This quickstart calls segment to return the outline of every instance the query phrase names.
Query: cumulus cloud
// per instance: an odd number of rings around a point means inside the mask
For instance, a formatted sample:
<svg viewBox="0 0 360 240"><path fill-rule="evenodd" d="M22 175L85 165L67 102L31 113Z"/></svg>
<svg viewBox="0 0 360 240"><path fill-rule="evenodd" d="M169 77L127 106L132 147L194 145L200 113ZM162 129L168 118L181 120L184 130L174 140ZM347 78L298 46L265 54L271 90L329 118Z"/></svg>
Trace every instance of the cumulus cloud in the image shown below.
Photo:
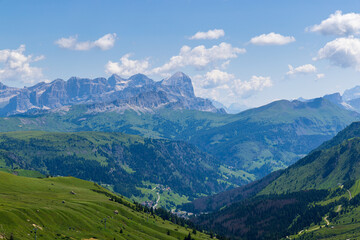
<svg viewBox="0 0 360 240"><path fill-rule="evenodd" d="M360 14L354 13L350 13L344 14L343 15L341 11L336 11L335 13L330 15L327 19L323 20L320 24L316 25L306 28L307 31L316 32L318 32L324 35L337 35L341 36L348 35L356 35L360 33Z"/></svg>
<svg viewBox="0 0 360 240"><path fill-rule="evenodd" d="M45 58L42 56L34 57L31 55L25 55L24 53L26 49L25 45L21 45L18 49L13 50L9 49L0 50L0 81L19 81L23 83L32 83L36 81L43 77L42 70L41 68L31 66L31 63L39 61Z"/></svg>
<svg viewBox="0 0 360 240"><path fill-rule="evenodd" d="M213 88L227 83L231 80L235 78L236 77L232 74L231 74L216 69L206 73L201 83L201 87L206 88Z"/></svg>
<svg viewBox="0 0 360 240"><path fill-rule="evenodd" d="M222 29L214 29L206 32L197 32L197 33L188 39L192 40L207 39L217 39L224 36L225 34L224 30Z"/></svg>
<svg viewBox="0 0 360 240"><path fill-rule="evenodd" d="M329 42L322 48L318 52L318 56L313 60L327 59L333 64L344 68L351 67L355 68L358 71L360 71L360 39L352 37L346 38L338 38L334 40Z"/></svg>
<svg viewBox="0 0 360 240"><path fill-rule="evenodd" d="M203 75L197 75L193 77L195 91L197 95L204 97L213 99L222 102L227 103L231 103L238 98L245 99L251 96L257 92L261 91L266 88L272 86L272 82L270 77L256 76L252 76L250 80L244 81L238 79L232 74L227 73L219 70L213 70Z"/></svg>
<svg viewBox="0 0 360 240"><path fill-rule="evenodd" d="M227 84L218 86L219 87L211 88L202 88L194 84L194 89L196 96L212 99L218 101L222 103L227 104L233 103L236 98L237 98L232 90ZM191 78L194 80L195 78L196 77Z"/></svg>
<svg viewBox="0 0 360 240"><path fill-rule="evenodd" d="M114 46L116 38L116 34L114 32L113 34L109 33L94 41L90 41L78 42L77 38L79 37L75 36L71 36L67 38L61 38L55 41L55 44L62 48L81 51L86 51L96 47L101 49L102 50L108 50L112 48Z"/></svg>
<svg viewBox="0 0 360 240"><path fill-rule="evenodd" d="M253 94L254 92L261 91L265 88L267 87L271 87L272 86L272 82L270 77L257 76L253 75L250 80L244 81L242 81L238 79L234 81L234 91L243 98L247 98Z"/></svg>
<svg viewBox="0 0 360 240"><path fill-rule="evenodd" d="M143 73L153 75L169 76L171 72L176 71L184 67L194 67L198 70L202 70L211 65L217 65L217 67L225 68L230 63L230 59L236 58L239 54L246 53L245 49L233 47L231 44L225 43L220 43L219 45L215 45L209 48L202 45L192 48L188 46L184 46L180 49L180 53L178 55L171 57L169 61L159 67L151 68L148 59L142 60L131 60L129 54L124 55L118 62L109 61L105 66L105 71L109 74L113 74L115 73L124 76L129 76L138 73ZM214 70L206 74L207 84L205 84L209 87L220 82L220 78L230 78L231 75L219 70Z"/></svg>
<svg viewBox="0 0 360 240"><path fill-rule="evenodd" d="M251 44L258 45L284 45L295 41L295 38L292 36L285 36L272 32L268 34L263 34L252 38L250 41Z"/></svg>
<svg viewBox="0 0 360 240"><path fill-rule="evenodd" d="M311 64L307 64L294 68L292 65L288 65L289 69L289 71L285 74L289 75L304 74L316 73L315 72L317 71L316 67Z"/></svg>
<svg viewBox="0 0 360 240"><path fill-rule="evenodd" d="M234 47L230 44L224 42L217 45L215 45L210 48L206 48L206 47L202 45L192 48L188 46L183 46L180 50L179 55L174 56L170 58L169 62L168 62L161 66L153 69L152 72L155 74L167 73L167 72L187 66L193 66L199 69L202 69L212 63L219 61L223 61L235 58L240 54L245 53L246 49Z"/></svg>
<svg viewBox="0 0 360 240"><path fill-rule="evenodd" d="M129 59L130 55L131 54L126 54L120 58L120 62L116 62L108 61L108 62L105 67L105 71L109 74L117 74L121 76L128 77L138 73L147 73L148 69L150 65L148 60L147 59L143 60L133 60Z"/></svg>

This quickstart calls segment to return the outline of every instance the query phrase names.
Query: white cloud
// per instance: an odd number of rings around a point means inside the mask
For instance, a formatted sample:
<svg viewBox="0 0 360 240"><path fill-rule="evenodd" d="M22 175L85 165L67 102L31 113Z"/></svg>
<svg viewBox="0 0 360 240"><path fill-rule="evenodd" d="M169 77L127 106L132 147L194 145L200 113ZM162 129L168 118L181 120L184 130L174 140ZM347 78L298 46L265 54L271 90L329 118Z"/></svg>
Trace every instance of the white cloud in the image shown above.
<svg viewBox="0 0 360 240"><path fill-rule="evenodd" d="M254 92L261 91L265 88L267 87L271 87L272 86L272 82L270 77L257 76L253 75L250 80L246 81L236 80L234 82L234 91L243 98L247 98L254 94Z"/></svg>
<svg viewBox="0 0 360 240"><path fill-rule="evenodd" d="M133 60L129 59L130 55L131 54L126 54L120 58L120 62L114 62L110 61L106 64L105 69L105 71L109 74L117 74L121 76L128 77L138 73L147 73L147 71L150 65L147 59L143 60Z"/></svg>
<svg viewBox="0 0 360 240"><path fill-rule="evenodd" d="M214 46L208 48L202 45L192 48L188 46L183 46L180 50L179 55L174 56L166 63L159 67L150 69L150 65L148 60L129 60L130 55L128 54L123 56L120 60L120 62L115 62L109 61L105 67L105 71L110 74L115 73L120 75L127 76L138 73L143 73L153 75L169 76L171 72L175 70L177 71L181 68L189 66L195 67L199 70L204 68L211 64L219 64L221 68L225 68L230 63L229 59L236 58L238 55L246 52L246 50L234 47L230 44L224 42Z"/></svg>
<svg viewBox="0 0 360 240"><path fill-rule="evenodd" d="M316 75L317 79L320 79L325 77L325 74L321 73L320 73Z"/></svg>
<svg viewBox="0 0 360 240"><path fill-rule="evenodd" d="M202 45L192 48L188 46L183 46L180 50L179 55L174 56L170 58L169 62L159 67L153 69L151 73L158 74L167 73L176 69L187 66L193 66L199 69L201 69L207 66L212 63L219 61L223 61L228 60L232 58L236 58L238 55L246 52L246 50L242 48L238 48L234 47L230 44L224 42L207 49L206 47Z"/></svg>
<svg viewBox="0 0 360 240"><path fill-rule="evenodd" d="M217 39L224 36L225 34L224 30L222 29L215 29L205 32L197 32L196 34L189 38L190 39L192 40L197 39L195 40L204 39Z"/></svg>
<svg viewBox="0 0 360 240"><path fill-rule="evenodd" d="M255 45L284 45L295 41L295 38L292 36L283 36L279 34L272 32L268 34L263 34L252 38L249 42Z"/></svg>
<svg viewBox="0 0 360 240"><path fill-rule="evenodd" d="M229 104L234 102L236 98L237 98L232 90L227 84L218 86L219 87L211 88L202 88L194 84L194 89L196 96L212 99L228 105ZM191 78L194 79L195 77Z"/></svg>
<svg viewBox="0 0 360 240"><path fill-rule="evenodd" d="M55 44L62 48L81 51L86 51L96 47L101 49L102 50L108 50L112 48L114 46L116 38L116 34L115 33L111 34L110 33L105 35L97 40L93 41L78 42L77 40L77 36L71 36L67 38L61 38L55 41Z"/></svg>
<svg viewBox="0 0 360 240"><path fill-rule="evenodd" d="M32 55L24 55L25 49L26 49L25 45L21 45L18 49L13 50L9 49L0 50L0 81L19 81L23 83L32 83L36 81L43 77L42 70L41 68L30 66L31 63L44 59L44 56L39 56L34 58Z"/></svg>
<svg viewBox="0 0 360 240"><path fill-rule="evenodd" d="M231 74L216 69L206 73L201 83L201 87L206 88L213 88L227 83L231 80L235 78L236 77L232 74Z"/></svg>
<svg viewBox="0 0 360 240"><path fill-rule="evenodd" d="M313 60L327 59L333 64L344 68L351 67L355 68L358 71L360 71L360 39L351 37L346 38L338 38L334 40L329 42L322 48L318 52L318 56Z"/></svg>
<svg viewBox="0 0 360 240"><path fill-rule="evenodd" d="M327 19L323 20L320 24L316 25L306 28L307 31L316 32L318 32L324 35L341 35L339 36L348 35L355 35L360 33L360 14L354 13L342 14L342 12L340 11L336 11L335 13L330 15Z"/></svg>
<svg viewBox="0 0 360 240"><path fill-rule="evenodd" d="M317 71L316 67L311 64L306 64L295 68L291 65L288 65L289 69L289 71L285 74L289 75L304 74L308 74L315 73Z"/></svg>
<svg viewBox="0 0 360 240"><path fill-rule="evenodd" d="M94 42L94 46L98 47L102 50L108 50L112 48L114 46L116 38L116 34L114 33L112 34L107 34L100 38Z"/></svg>
<svg viewBox="0 0 360 240"><path fill-rule="evenodd" d="M265 88L272 86L272 82L270 77L256 76L252 76L250 80L244 81L238 79L232 74L231 74L217 70L213 70L203 75L197 75L193 77L194 88L197 95L202 97L209 98L228 104L232 103L238 99L245 99L253 95L257 92L261 91Z"/></svg>

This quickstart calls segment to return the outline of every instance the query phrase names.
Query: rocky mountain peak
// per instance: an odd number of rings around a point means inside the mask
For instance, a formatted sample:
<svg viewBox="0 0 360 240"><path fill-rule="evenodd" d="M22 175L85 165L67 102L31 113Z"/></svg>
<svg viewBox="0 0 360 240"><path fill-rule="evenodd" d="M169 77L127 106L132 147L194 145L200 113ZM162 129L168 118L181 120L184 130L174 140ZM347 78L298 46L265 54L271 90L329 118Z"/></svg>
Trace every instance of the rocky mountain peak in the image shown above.
<svg viewBox="0 0 360 240"><path fill-rule="evenodd" d="M163 80L162 83L164 85L169 85L174 86L186 84L192 84L190 77L185 74L182 72L177 72L170 77Z"/></svg>
<svg viewBox="0 0 360 240"><path fill-rule="evenodd" d="M188 76L182 72L177 72L170 77L166 79L162 80L161 84L167 86L177 89L180 94L180 95L190 97L195 97L192 82L189 76Z"/></svg>
<svg viewBox="0 0 360 240"><path fill-rule="evenodd" d="M117 85L117 83L124 81L126 80L122 78L118 75L116 74L111 75L108 79L108 81L109 85L113 87Z"/></svg>
<svg viewBox="0 0 360 240"><path fill-rule="evenodd" d="M343 100L342 99L342 95L341 97L340 93L336 92L338 93L328 94L326 95L322 98L326 99L331 102L337 104L342 104Z"/></svg>
<svg viewBox="0 0 360 240"><path fill-rule="evenodd" d="M61 79L59 79L59 78L54 80L50 83L50 87L52 85L57 85L66 83L65 82L65 80ZM75 77L72 77L68 80L74 79L78 79Z"/></svg>
<svg viewBox="0 0 360 240"><path fill-rule="evenodd" d="M132 76L128 79L129 81L129 86L141 87L145 85L149 85L154 83L154 81L146 76L147 75L141 74L140 73Z"/></svg>
<svg viewBox="0 0 360 240"><path fill-rule="evenodd" d="M8 88L7 86L0 82L0 90L4 90Z"/></svg>

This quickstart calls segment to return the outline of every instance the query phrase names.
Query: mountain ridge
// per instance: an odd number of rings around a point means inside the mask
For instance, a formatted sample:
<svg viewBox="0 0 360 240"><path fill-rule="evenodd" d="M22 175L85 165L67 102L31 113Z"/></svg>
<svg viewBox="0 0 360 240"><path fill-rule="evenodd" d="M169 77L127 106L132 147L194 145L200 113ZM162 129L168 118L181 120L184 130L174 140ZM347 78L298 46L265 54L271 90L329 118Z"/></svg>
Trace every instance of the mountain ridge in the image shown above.
<svg viewBox="0 0 360 240"><path fill-rule="evenodd" d="M42 82L30 87L26 87L21 89L8 87L2 84L0 91L0 102L3 106L0 110L0 115L7 116L26 112L36 109L44 110L53 109L79 104L106 103L110 103L116 101L123 101L123 109L139 109L143 111L149 111L149 106L144 106L145 101L151 101L150 97L146 98L146 93L152 92L166 95L161 104L156 106L150 106L150 110L165 107L177 109L194 109L203 111L218 112L225 112L221 109L218 109L208 100L196 97L194 91L191 80L188 76L181 72L177 72L172 76L157 82L142 74L136 74L126 79L114 74L108 78L97 78L93 79L74 77L69 78L67 81L60 79L56 79L49 83ZM142 101L131 101L137 99L143 98Z"/></svg>

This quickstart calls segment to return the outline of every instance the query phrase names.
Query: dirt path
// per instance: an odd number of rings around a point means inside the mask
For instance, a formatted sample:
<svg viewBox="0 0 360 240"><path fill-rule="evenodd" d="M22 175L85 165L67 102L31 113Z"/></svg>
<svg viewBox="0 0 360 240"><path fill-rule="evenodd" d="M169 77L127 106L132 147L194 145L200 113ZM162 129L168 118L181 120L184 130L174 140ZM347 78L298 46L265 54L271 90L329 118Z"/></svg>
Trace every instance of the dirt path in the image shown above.
<svg viewBox="0 0 360 240"><path fill-rule="evenodd" d="M325 223L326 221L326 225L330 225L330 223L328 219L327 220L328 216L327 216L325 217L324 218Z"/></svg>
<svg viewBox="0 0 360 240"><path fill-rule="evenodd" d="M156 208L160 200L160 194L157 192L158 197L155 205L154 204L154 208Z"/></svg>
<svg viewBox="0 0 360 240"><path fill-rule="evenodd" d="M352 196L350 190L347 190L349 194L349 200L353 199L352 198Z"/></svg>
<svg viewBox="0 0 360 240"><path fill-rule="evenodd" d="M336 211L336 212L340 212L342 208L342 205L339 205Z"/></svg>

